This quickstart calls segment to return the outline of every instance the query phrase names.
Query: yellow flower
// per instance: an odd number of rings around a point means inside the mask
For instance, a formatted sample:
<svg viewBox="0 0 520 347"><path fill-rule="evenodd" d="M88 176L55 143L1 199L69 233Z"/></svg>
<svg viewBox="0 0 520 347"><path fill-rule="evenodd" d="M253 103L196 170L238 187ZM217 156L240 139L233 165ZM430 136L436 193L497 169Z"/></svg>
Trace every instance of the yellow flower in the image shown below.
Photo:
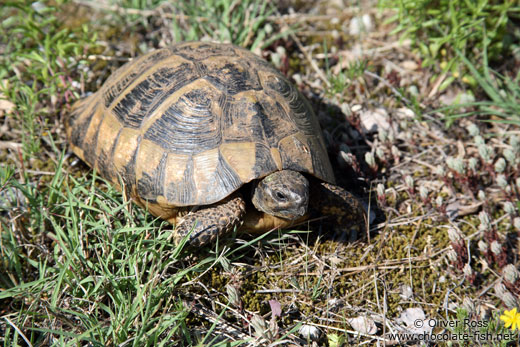
<svg viewBox="0 0 520 347"><path fill-rule="evenodd" d="M519 311L518 313L516 308L513 309L508 311L504 311L504 315L501 315L500 318L505 323L505 327L507 328L511 327L512 332L513 331L517 329L520 330L520 313Z"/></svg>

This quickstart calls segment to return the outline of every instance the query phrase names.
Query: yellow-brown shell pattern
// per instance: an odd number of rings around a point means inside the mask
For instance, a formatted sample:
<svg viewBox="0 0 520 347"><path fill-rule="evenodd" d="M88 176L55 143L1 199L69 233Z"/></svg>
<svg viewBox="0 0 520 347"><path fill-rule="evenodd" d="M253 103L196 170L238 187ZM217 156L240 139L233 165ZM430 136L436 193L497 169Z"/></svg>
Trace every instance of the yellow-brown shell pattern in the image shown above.
<svg viewBox="0 0 520 347"><path fill-rule="evenodd" d="M220 201L246 183L282 169L288 169L311 174L327 182L334 183L334 178L318 122L308 102L284 76L269 64L249 51L232 45L201 42L187 42L151 52L126 64L116 71L97 92L77 102L66 122L66 132L74 152L107 179L120 188L120 181L138 202L167 207L206 205Z"/></svg>

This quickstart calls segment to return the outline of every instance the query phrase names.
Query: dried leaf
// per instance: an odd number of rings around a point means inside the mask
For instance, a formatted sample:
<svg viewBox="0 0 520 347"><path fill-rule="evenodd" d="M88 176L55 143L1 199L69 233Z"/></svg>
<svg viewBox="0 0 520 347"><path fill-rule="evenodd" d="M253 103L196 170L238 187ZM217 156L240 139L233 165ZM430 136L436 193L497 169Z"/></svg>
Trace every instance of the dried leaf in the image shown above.
<svg viewBox="0 0 520 347"><path fill-rule="evenodd" d="M375 334L377 331L377 327L372 319L366 317L360 316L351 319L347 319L347 321L355 331L365 334Z"/></svg>
<svg viewBox="0 0 520 347"><path fill-rule="evenodd" d="M273 299L274 300L269 300L269 304L271 309L272 319L277 316L280 317L282 312L281 309L281 305L278 301Z"/></svg>

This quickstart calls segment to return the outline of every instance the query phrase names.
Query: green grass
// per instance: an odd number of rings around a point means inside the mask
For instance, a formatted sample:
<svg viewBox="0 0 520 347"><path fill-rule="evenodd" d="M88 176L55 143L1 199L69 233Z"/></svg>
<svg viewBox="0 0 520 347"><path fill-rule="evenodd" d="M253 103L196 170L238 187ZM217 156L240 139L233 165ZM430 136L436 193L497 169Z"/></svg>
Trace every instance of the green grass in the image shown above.
<svg viewBox="0 0 520 347"><path fill-rule="evenodd" d="M173 15L165 15L170 22L174 42L210 39L222 42L232 43L236 45L253 49L265 46L277 39L288 34L272 33L273 29L267 22L267 17L273 13L272 5L269 1L259 0L236 1L230 0L203 0L181 1L147 0L121 0L113 2L116 7L152 11L145 15L151 18L161 16L160 7L174 8ZM126 20L143 20L143 16L131 13L123 16L122 23Z"/></svg>
<svg viewBox="0 0 520 347"><path fill-rule="evenodd" d="M97 36L89 32L86 26L74 29L62 28L61 20L57 18L58 8L41 2L31 4L28 0L6 1L0 10L0 17L2 21L0 27L0 42L4 47L4 52L0 57L0 91L5 97L16 105L14 117L20 122L24 147L24 156L30 156L39 151L42 136L48 128L48 114L56 113L64 104L73 98L71 84L78 76L75 70L78 63L76 59L93 46Z"/></svg>
<svg viewBox="0 0 520 347"><path fill-rule="evenodd" d="M262 239L265 235L245 243L220 243L196 252L173 244L171 226L158 220L134 205L84 165L75 166L76 157L67 154L61 119L83 86L90 92L105 79L119 62L110 59L116 49L125 46L105 32L121 25L131 36L153 38L139 43L122 53L138 52L142 46L157 44L152 15L160 16L161 6L176 6L165 18L171 21L171 40L212 39L230 42L253 49L263 47L286 34L277 32L267 21L272 10L269 2L254 0L245 1L215 0L183 2L145 1L114 1L115 6L139 10L127 15L103 14L105 22L100 28L97 16L86 26L68 27L61 16L62 6L71 5L69 1L34 2L18 0L5 2L0 9L0 98L13 102L16 108L6 115L0 112L1 126L7 125L9 132L0 131L1 141L20 143L23 151L0 150L0 341L4 346L27 345L136 345L223 346L248 345L247 337L223 337L216 319L220 317L241 327L251 322L250 312L259 312L268 316L266 300L276 297L283 306L284 316L272 320L281 333L263 332L274 345L284 339L296 340L294 336L303 317L311 320L327 311L319 305L331 298L345 298L357 305L356 310L375 310L374 295L367 284L373 282L372 273L339 275L331 272L320 273L322 261L328 262L330 254L336 254L330 269L367 265L410 255L398 248L408 243L402 229L396 229L373 255L358 245L350 248L326 241L303 247L293 241L300 239L293 233ZM503 106L480 103L483 112L501 109L513 114L517 112L518 80L468 65L468 70L490 98ZM361 78L369 63L364 61L343 69L337 76L327 69L332 88L330 95L338 95L348 101L350 81ZM260 287L273 285L294 291L277 297L255 292ZM196 307L208 294L213 321L195 311ZM399 269L382 274L391 283L401 283L404 274ZM408 230L412 250L425 248L419 235ZM93 51L108 59L92 66L87 58ZM402 302L395 293L389 307L395 311ZM328 331L327 336L336 343L350 335L334 335ZM295 319L288 312L290 303L300 311ZM226 291L226 284L237 285L236 293ZM432 248L445 247L435 236ZM438 277L437 268L432 266L429 275ZM461 62L475 64L470 56L465 60L462 55ZM425 276L414 271L416 283ZM358 302L358 288L366 288ZM346 316L352 312L342 309L338 314ZM98 42L96 32L106 35ZM428 298L418 295L419 302Z"/></svg>
<svg viewBox="0 0 520 347"><path fill-rule="evenodd" d="M46 341L54 341L59 344L76 344L111 345L128 343L135 346L168 344L185 345L197 345L187 320L190 310L183 300L187 293L182 285L215 266L224 266L233 252L212 252L210 248L204 257L186 264L186 252L182 252L183 244L173 245L171 225L157 221L141 209L133 209L129 202L121 201L121 194L110 188L99 189L99 179L95 174L76 178L63 172L63 156L56 167L56 174L47 186L37 189L30 184L21 184L12 177L3 185L4 190L11 188L21 190L28 204L19 209L6 208L1 222L0 283L0 304L15 313L4 316L5 334L0 340L6 345L15 345L26 339L33 345L42 344ZM0 169L0 177L9 176L12 170L8 167ZM201 339L208 341L214 338L209 330ZM23 225L16 223L15 219L24 219Z"/></svg>
<svg viewBox="0 0 520 347"><path fill-rule="evenodd" d="M233 1L231 0L197 0L195 1L184 1L175 2L174 5L178 11L186 16L185 22L176 20L172 20L172 27L176 41L182 41L197 40L205 38L212 38L222 42L229 42L237 45L254 49L266 44L266 41L271 41L273 38L268 39L267 35L269 30L266 26L266 17L272 13L269 2L261 0Z"/></svg>
<svg viewBox="0 0 520 347"><path fill-rule="evenodd" d="M513 77L504 75L492 70L489 66L487 54L487 46L484 39L483 64L480 69L458 50L457 53L482 91L487 96L488 100L459 104L438 109L436 112L442 112L447 111L455 114L446 117L447 125L451 125L453 121L461 117L474 116L480 116L487 121L491 115L497 117L495 121L516 125L520 125L520 71ZM471 111L460 113L456 111L468 107Z"/></svg>
<svg viewBox="0 0 520 347"><path fill-rule="evenodd" d="M519 41L518 32L513 31L514 25L513 20L520 18L520 7L517 1L482 0L470 1L463 0L455 1L451 0L421 1L406 0L392 1L382 0L378 3L383 7L395 9L397 14L390 19L398 25L394 32L400 32L403 38L411 38L423 59L423 67L439 66L443 72L451 72L448 81L453 81L457 76L461 78L465 76L464 63L456 51L460 51L472 61L479 66L483 63L481 53L483 49L483 41L486 37L490 61L499 61L509 54Z"/></svg>
<svg viewBox="0 0 520 347"><path fill-rule="evenodd" d="M96 34L85 24L75 28L65 27L59 11L68 1L50 3L19 0L5 2L0 10L0 98L9 100L16 106L10 114L0 115L11 131L4 139L22 144L21 156L5 153L0 168L0 317L0 342L4 345L83 345L87 343L98 346L127 344L136 346L174 344L181 346L210 345L240 345L241 341L230 343L228 338L215 339L214 329L204 329L197 335L188 321L190 313L188 289L183 285L213 267L228 264L229 248L208 248L205 258L186 260L191 251L182 251L183 245L175 246L172 241L172 226L153 218L143 210L135 207L103 180L84 168L77 170L69 166L72 161L60 148L66 148L59 117L78 96L78 81L87 75L79 72L88 62L83 60L96 45ZM251 46L265 42L256 33L262 32L268 4L258 1L236 3L217 1L205 3L205 9L213 8L213 13L204 13L211 21L203 22L190 33L178 27L175 32L184 40L191 35L212 34L214 38ZM203 13L194 3L185 8L189 17ZM150 3L136 2L127 4L145 9Z"/></svg>
<svg viewBox="0 0 520 347"><path fill-rule="evenodd" d="M14 326L21 326L34 345L52 337L69 342L89 341L97 345L118 344L130 339L134 345L145 345L157 340L182 335L182 325L188 312L172 292L178 282L195 269L177 271L180 249L172 247L171 232L165 224L159 226L141 213L138 220L132 215L128 203L121 203L120 194L110 189L106 191L96 188L96 178L77 180L63 173L61 160L53 178L46 188L37 190L30 185L11 181L12 186L22 191L28 203L17 217L12 212L2 223L1 284L0 301L12 309L18 307L19 316L10 318ZM4 341L16 342L20 337L16 330L7 325ZM13 218L28 219L23 230L17 229Z"/></svg>

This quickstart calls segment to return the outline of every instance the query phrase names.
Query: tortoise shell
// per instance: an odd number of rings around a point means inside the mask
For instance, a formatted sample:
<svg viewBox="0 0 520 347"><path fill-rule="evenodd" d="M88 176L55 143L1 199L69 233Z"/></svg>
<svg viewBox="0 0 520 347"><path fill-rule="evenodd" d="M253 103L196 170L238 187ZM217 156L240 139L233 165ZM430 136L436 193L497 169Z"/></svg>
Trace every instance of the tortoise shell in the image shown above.
<svg viewBox="0 0 520 347"><path fill-rule="evenodd" d="M259 179L279 170L288 169L309 174L329 183L335 182L318 121L308 102L292 84L274 67L249 51L232 45L203 42L187 42L154 51L135 59L119 68L97 92L77 102L65 122L67 136L74 153L120 189L122 184L138 204L148 206L154 215L161 215L163 210L184 206L207 205L220 201L248 182Z"/></svg>

